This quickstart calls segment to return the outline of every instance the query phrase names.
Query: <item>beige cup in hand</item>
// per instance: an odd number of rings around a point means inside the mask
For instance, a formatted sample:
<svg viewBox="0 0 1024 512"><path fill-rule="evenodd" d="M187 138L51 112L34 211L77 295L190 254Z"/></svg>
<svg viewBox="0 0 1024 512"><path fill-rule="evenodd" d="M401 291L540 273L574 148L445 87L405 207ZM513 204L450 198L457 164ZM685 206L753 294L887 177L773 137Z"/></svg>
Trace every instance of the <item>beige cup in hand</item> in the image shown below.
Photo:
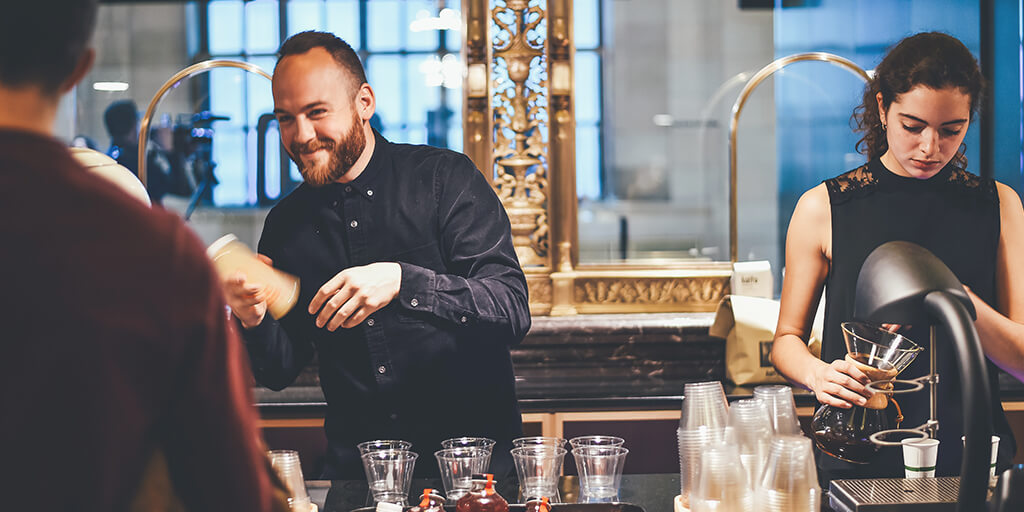
<svg viewBox="0 0 1024 512"><path fill-rule="evenodd" d="M269 293L267 301L269 313L276 319L282 318L297 302L299 291L299 278L276 269L260 260L253 251L231 233L222 237L209 246L207 253L221 277L225 278L237 272L245 274L247 281L265 286Z"/></svg>

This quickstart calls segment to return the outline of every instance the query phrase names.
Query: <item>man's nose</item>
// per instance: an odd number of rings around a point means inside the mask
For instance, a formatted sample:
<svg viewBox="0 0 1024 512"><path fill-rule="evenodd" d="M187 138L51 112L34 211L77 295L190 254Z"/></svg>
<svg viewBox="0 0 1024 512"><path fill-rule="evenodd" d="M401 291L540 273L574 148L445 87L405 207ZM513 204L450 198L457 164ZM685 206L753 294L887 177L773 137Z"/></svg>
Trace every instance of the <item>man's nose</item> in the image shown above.
<svg viewBox="0 0 1024 512"><path fill-rule="evenodd" d="M311 122L304 118L299 118L295 120L296 130L296 141L300 143L305 143L315 138L315 130Z"/></svg>

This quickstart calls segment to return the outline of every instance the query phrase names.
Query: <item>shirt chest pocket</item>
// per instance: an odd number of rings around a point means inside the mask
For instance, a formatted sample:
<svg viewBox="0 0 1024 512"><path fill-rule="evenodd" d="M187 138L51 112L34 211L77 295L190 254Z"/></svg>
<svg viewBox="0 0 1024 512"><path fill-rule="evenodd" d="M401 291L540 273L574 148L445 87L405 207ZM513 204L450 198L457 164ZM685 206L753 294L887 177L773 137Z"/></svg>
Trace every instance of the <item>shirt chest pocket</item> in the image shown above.
<svg viewBox="0 0 1024 512"><path fill-rule="evenodd" d="M432 270L439 273L447 273L447 269L440 252L438 244L434 241L429 242L409 249L404 249L397 253L391 260L397 262L406 263Z"/></svg>

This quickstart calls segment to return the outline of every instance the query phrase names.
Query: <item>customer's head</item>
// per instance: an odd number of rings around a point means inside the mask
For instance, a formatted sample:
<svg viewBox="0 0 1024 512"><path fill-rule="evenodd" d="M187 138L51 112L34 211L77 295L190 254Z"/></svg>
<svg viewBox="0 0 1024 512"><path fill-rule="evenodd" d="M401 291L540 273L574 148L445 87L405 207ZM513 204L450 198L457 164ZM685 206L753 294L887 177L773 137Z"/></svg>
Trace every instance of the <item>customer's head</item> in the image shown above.
<svg viewBox="0 0 1024 512"><path fill-rule="evenodd" d="M133 139L137 136L138 116L137 105L131 100L119 100L110 104L104 112L104 123L111 138L116 139L122 139L126 138Z"/></svg>
<svg viewBox="0 0 1024 512"><path fill-rule="evenodd" d="M0 15L0 87L11 89L34 88L49 96L56 96L68 90L83 77L91 66L94 54L89 46L96 18L97 0L38 0L22 1L4 2Z"/></svg>
<svg viewBox="0 0 1024 512"><path fill-rule="evenodd" d="M894 46L875 69L874 75L865 89L862 103L854 114L855 126L864 135L856 147L870 158L879 158L889 150L911 176L928 177L952 160L959 168L967 167L962 145L969 123L977 114L983 94L984 82L977 61L963 43L948 34L929 32L907 37Z"/></svg>
<svg viewBox="0 0 1024 512"><path fill-rule="evenodd" d="M318 186L336 181L348 172L366 149L366 139L373 136L368 123L375 110L375 101L372 89L366 82L365 73L357 55L347 43L330 33L309 31L294 35L281 46L273 78L274 111L279 124L282 142L308 184Z"/></svg>

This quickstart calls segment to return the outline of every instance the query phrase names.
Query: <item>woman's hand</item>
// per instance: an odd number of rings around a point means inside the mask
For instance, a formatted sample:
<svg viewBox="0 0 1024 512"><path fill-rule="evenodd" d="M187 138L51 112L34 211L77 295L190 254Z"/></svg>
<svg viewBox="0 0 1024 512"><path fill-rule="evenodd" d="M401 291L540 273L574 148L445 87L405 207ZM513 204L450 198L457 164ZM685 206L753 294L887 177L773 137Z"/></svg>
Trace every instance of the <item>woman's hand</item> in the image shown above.
<svg viewBox="0 0 1024 512"><path fill-rule="evenodd" d="M810 386L818 401L823 404L844 408L849 408L853 405L864 405L872 394L865 386L870 382L868 376L851 363L842 359L838 359L829 364L819 365L812 375Z"/></svg>

